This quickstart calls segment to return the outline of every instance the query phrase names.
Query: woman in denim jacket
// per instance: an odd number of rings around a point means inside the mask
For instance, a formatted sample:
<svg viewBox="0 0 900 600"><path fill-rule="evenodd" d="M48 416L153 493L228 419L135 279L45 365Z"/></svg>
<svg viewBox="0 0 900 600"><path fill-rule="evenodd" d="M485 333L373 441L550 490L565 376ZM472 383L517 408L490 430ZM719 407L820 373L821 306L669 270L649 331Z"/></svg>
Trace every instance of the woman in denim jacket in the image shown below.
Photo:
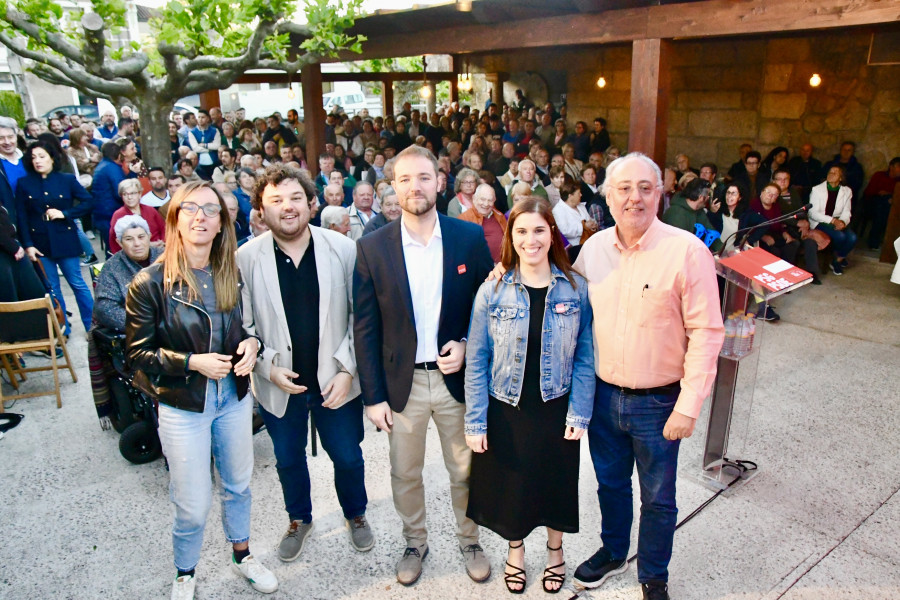
<svg viewBox="0 0 900 600"><path fill-rule="evenodd" d="M578 500L579 443L591 419L594 389L593 345L591 328L592 312L585 279L571 269L548 201L530 196L514 205L502 246L501 262L506 272L499 280L483 283L475 299L467 348L465 433L468 446L474 451L467 516L510 541L505 579L511 593L523 593L526 583L523 540L536 526L547 526L549 557L542 581L545 592L557 593L565 580L565 564L562 554L562 533L578 531Z"/></svg>

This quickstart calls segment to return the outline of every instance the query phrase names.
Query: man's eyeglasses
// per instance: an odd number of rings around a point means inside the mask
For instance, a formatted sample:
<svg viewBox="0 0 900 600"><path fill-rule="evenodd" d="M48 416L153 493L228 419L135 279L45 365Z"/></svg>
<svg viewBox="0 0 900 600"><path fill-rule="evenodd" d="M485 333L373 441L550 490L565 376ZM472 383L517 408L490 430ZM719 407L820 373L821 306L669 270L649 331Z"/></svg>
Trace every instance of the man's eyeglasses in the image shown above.
<svg viewBox="0 0 900 600"><path fill-rule="evenodd" d="M613 188L619 197L626 200L632 196L634 189L637 189L640 197L645 200L652 198L656 189L656 187L648 183L644 183L637 186L625 185L617 186Z"/></svg>
<svg viewBox="0 0 900 600"><path fill-rule="evenodd" d="M187 201L181 203L180 210L189 215L195 215L199 209L208 217L214 217L220 214L222 209L220 204L205 204L201 206L194 202Z"/></svg>

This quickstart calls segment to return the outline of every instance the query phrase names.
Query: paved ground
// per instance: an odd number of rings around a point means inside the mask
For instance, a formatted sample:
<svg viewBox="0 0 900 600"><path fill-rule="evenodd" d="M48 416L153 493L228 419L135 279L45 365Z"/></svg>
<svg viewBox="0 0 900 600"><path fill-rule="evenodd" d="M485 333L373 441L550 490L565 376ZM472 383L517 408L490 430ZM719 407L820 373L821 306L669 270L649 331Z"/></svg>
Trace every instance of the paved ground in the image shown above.
<svg viewBox="0 0 900 600"><path fill-rule="evenodd" d="M760 475L727 497L720 497L676 534L670 588L677 600L748 599L773 600L884 600L900 598L900 474L896 461L900 451L900 286L889 284L889 267L861 257L843 277L827 276L824 286L809 286L776 302L783 319L765 332L757 389L744 450L733 447L730 456L757 461ZM20 401L9 410L27 415L0 443L0 532L0 598L35 600L73 598L154 599L167 597L172 576L170 534L172 512L163 461L143 466L130 465L118 454L116 433L100 431L92 405L84 340L77 328L70 346L78 364L79 383L65 382L63 406L59 411L50 397ZM271 444L265 433L256 437L252 550L280 578L281 588L272 598L327 599L466 599L507 597L500 575L505 557L504 542L488 531L482 538L496 573L487 584L475 585L465 576L454 540L447 479L433 431L425 471L431 544L422 581L408 590L394 583L393 566L402 549L399 521L390 499L386 437L369 429L364 443L371 519L378 539L372 552L360 555L350 549L331 482L331 464L324 454L310 459L317 531L297 563L280 564L273 552L286 524ZM229 571L218 506L213 507L199 571L197 598L260 598ZM598 546L599 513L594 492L595 481L584 442L580 479L581 533L565 537L570 572ZM682 448L679 485L680 517L688 514L713 494L691 477L698 471L700 435ZM539 575L545 561L543 532L536 532L526 541L529 582L525 598L542 598ZM634 569L585 596L597 600L639 599L640 595Z"/></svg>

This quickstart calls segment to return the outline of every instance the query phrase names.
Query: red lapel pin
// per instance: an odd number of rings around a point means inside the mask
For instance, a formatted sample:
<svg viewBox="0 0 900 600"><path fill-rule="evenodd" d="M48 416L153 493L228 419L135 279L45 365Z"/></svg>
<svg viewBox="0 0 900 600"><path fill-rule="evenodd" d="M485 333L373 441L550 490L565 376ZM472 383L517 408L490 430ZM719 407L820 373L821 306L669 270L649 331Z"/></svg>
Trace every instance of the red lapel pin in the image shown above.
<svg viewBox="0 0 900 600"><path fill-rule="evenodd" d="M466 273L466 265L464 264L457 266L458 274L461 274L459 275Z"/></svg>

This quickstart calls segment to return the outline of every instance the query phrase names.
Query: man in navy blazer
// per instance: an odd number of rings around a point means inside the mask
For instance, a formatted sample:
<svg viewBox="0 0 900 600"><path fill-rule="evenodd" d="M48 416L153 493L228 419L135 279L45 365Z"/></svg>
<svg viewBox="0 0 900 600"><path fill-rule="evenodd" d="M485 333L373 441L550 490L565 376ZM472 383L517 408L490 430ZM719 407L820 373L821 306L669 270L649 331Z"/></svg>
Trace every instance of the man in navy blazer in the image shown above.
<svg viewBox="0 0 900 600"><path fill-rule="evenodd" d="M490 564L478 542L478 527L465 515L468 501L468 480L471 455L464 438L464 361L466 340L474 295L493 265L482 231L477 225L439 215L436 209L438 164L428 149L412 145L396 156L393 185L403 210L401 218L359 239L353 285L355 352L367 417L379 428L389 433L392 489L395 507L402 521L407 548L397 566L397 580L409 586L421 576L421 564L428 551L422 474L427 426L432 418L440 434L445 465L449 474L452 503L457 522L457 535L468 575L478 583L490 577Z"/></svg>

